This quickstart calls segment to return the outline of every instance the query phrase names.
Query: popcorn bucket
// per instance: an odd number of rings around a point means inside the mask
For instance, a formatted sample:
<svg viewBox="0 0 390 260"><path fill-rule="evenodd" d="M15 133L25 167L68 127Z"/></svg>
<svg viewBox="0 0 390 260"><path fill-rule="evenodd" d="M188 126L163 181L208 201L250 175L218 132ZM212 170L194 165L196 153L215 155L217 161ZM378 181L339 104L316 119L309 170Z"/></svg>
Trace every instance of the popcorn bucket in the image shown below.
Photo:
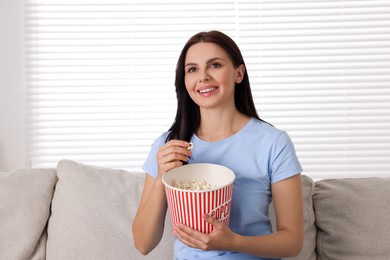
<svg viewBox="0 0 390 260"><path fill-rule="evenodd" d="M184 224L196 230L210 234L213 228L212 225L203 220L203 213L211 215L226 225L229 225L233 184L235 177L234 172L228 168L220 165L205 163L196 163L181 166L170 171L163 175L162 180L165 186L169 214L173 228L179 223ZM187 190L174 187L177 182L188 183L192 181L203 181L213 185L213 189L203 190Z"/></svg>

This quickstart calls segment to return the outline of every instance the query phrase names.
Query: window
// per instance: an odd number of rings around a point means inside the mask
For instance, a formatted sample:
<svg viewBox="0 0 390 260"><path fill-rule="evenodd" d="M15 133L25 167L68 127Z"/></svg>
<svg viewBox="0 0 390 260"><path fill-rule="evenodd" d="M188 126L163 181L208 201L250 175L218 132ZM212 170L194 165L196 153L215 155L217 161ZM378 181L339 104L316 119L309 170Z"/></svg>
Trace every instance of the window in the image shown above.
<svg viewBox="0 0 390 260"><path fill-rule="evenodd" d="M367 176L389 175L390 165L390 6L387 0L377 1L295 1L291 0L279 1L270 0L256 1L167 1L83 0L63 1L25 0L26 75L27 82L29 159L32 167L54 167L59 160L67 158L95 165L139 171L154 139L169 128L174 118L176 107L174 87L174 72L178 56L187 39L199 31L218 29L231 36L240 46L245 59L258 112L261 117L289 133L293 140L306 175L316 178Z"/></svg>

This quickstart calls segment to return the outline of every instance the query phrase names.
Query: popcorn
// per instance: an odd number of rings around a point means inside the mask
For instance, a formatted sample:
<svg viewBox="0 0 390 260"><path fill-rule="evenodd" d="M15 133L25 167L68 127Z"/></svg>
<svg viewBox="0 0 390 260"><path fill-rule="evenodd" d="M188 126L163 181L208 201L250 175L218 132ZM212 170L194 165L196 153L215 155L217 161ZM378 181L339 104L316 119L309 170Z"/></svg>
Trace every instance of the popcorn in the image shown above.
<svg viewBox="0 0 390 260"><path fill-rule="evenodd" d="M206 182L206 181L197 180L193 180L190 182L181 183L178 181L176 181L174 187L179 189L188 190L200 191L205 190L210 190L216 188L216 186Z"/></svg>
<svg viewBox="0 0 390 260"><path fill-rule="evenodd" d="M188 143L191 145L186 149L191 150L193 149L193 143L192 142Z"/></svg>

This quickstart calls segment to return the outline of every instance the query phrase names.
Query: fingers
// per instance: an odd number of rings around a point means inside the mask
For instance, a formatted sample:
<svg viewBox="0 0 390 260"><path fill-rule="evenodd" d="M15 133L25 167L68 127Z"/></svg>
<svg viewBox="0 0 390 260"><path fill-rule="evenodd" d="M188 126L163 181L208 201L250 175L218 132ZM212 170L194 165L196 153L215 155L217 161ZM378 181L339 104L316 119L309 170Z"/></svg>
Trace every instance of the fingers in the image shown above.
<svg viewBox="0 0 390 260"><path fill-rule="evenodd" d="M208 214L203 214L203 218L207 223L211 224L214 228L215 229L219 228L222 224L223 227L224 224L220 221Z"/></svg>
<svg viewBox="0 0 390 260"><path fill-rule="evenodd" d="M174 168L181 166L184 162L188 161L192 153L190 149L187 148L192 147L190 143L182 140L171 140L162 146L157 154L157 159L159 167L161 174L163 174L168 171Z"/></svg>
<svg viewBox="0 0 390 260"><path fill-rule="evenodd" d="M207 222L213 225L213 230L210 234L206 234L195 230L183 224L178 224L175 230L178 237L180 241L187 245L191 247L202 249L202 250L221 249L226 243L225 239L229 236L226 236L231 233L226 231L228 231L225 225L221 222L215 218L207 214L203 214L203 219Z"/></svg>
<svg viewBox="0 0 390 260"><path fill-rule="evenodd" d="M176 233L178 236L179 240L185 244L190 247L197 248L204 250L208 250L209 245L210 241L210 236L201 232L194 230L187 226L182 224L178 224L176 228Z"/></svg>

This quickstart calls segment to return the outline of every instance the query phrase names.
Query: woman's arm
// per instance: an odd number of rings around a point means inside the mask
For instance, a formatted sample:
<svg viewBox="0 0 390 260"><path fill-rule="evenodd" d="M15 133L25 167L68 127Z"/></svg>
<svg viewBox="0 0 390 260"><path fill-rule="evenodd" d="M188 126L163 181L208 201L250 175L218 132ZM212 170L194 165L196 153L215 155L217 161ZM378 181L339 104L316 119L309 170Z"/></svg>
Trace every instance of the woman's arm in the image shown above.
<svg viewBox="0 0 390 260"><path fill-rule="evenodd" d="M154 179L150 175L146 174L143 191L137 212L134 219L132 227L135 247L141 254L145 255L152 251L157 246L161 239L163 233L165 217L167 209L167 204L163 184L160 178Z"/></svg>
<svg viewBox="0 0 390 260"><path fill-rule="evenodd" d="M187 161L192 152L187 149L190 145L188 142L177 140L170 141L160 148L157 154L158 168L158 175L155 179L148 174L146 174L143 190L138 209L134 219L132 227L135 247L141 254L145 255L152 251L157 246L161 239L163 233L166 213L167 211L167 204L164 186L162 182L162 175L174 168L181 166L183 161Z"/></svg>
<svg viewBox="0 0 390 260"><path fill-rule="evenodd" d="M177 231L180 240L189 246L206 250L221 250L236 251L252 255L264 257L289 257L298 255L303 245L303 209L301 179L300 174L291 177L272 185L272 191L277 223L277 231L273 234L262 236L244 236L233 233L230 229L214 218L209 216L205 216L206 221L214 225L214 230L210 235L204 234L194 230L184 225L180 225Z"/></svg>
<svg viewBox="0 0 390 260"><path fill-rule="evenodd" d="M301 176L299 174L276 183L272 185L272 192L273 200L276 216L277 228L276 232L267 236L251 237L247 237L239 236L236 243L237 251L241 251L246 253L268 257L290 257L298 255L303 245L303 236L304 232L303 225L303 204L302 199Z"/></svg>

